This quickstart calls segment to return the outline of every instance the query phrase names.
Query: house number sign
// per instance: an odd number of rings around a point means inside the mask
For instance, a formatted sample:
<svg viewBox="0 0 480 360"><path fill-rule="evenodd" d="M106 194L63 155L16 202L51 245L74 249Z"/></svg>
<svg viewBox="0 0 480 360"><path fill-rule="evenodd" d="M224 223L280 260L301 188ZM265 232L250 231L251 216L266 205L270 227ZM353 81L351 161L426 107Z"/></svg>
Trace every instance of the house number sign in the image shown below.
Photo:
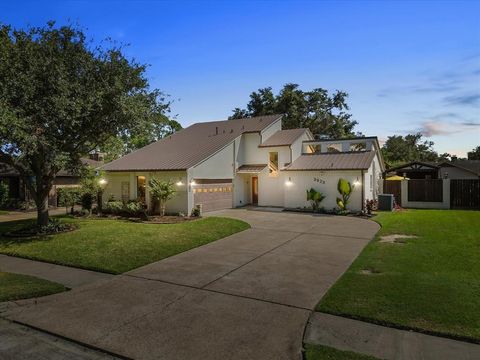
<svg viewBox="0 0 480 360"><path fill-rule="evenodd" d="M325 184L325 180L324 180L320 178L314 177L313 180L315 182L322 183L320 184Z"/></svg>

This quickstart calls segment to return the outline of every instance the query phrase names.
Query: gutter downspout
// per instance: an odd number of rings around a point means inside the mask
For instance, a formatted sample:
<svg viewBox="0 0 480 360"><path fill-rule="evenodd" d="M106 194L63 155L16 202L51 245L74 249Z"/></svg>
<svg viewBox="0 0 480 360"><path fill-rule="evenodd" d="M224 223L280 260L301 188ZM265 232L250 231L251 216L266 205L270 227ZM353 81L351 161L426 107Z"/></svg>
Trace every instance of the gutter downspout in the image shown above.
<svg viewBox="0 0 480 360"><path fill-rule="evenodd" d="M364 181L365 183L364 174L364 170L361 170L361 210L363 213L364 209L364 205L365 201L364 196Z"/></svg>

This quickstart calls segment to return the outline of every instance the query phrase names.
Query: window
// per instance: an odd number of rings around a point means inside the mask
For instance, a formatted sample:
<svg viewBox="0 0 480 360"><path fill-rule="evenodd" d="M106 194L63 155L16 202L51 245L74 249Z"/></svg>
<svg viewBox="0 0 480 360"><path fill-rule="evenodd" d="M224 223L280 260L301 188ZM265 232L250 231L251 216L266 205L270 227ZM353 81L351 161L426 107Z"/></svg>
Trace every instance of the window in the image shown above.
<svg viewBox="0 0 480 360"><path fill-rule="evenodd" d="M268 166L269 170L269 176L278 176L278 152L269 152L269 162Z"/></svg>
<svg viewBox="0 0 480 360"><path fill-rule="evenodd" d="M122 182L121 183L121 200L125 202L129 200L130 198L130 184L128 181L124 182L126 181Z"/></svg>
<svg viewBox="0 0 480 360"><path fill-rule="evenodd" d="M145 202L146 188L146 180L145 176L137 176L137 200L144 203Z"/></svg>
<svg viewBox="0 0 480 360"><path fill-rule="evenodd" d="M341 144L337 143L338 144L328 144L327 148L327 152L330 153L337 153L342 151L342 147Z"/></svg>
<svg viewBox="0 0 480 360"><path fill-rule="evenodd" d="M350 151L354 152L361 151L365 151L366 149L366 142L359 142L357 143L351 143L350 146Z"/></svg>
<svg viewBox="0 0 480 360"><path fill-rule="evenodd" d="M370 190L373 190L373 184L374 186L373 181L373 175L370 175Z"/></svg>

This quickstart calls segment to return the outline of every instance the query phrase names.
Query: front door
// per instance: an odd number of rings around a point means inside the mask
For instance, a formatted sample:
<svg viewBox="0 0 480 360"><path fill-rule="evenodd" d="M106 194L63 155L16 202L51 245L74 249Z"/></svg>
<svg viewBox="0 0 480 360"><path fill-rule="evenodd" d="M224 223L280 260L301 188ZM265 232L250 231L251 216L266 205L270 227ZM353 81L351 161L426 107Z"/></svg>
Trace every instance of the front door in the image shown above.
<svg viewBox="0 0 480 360"><path fill-rule="evenodd" d="M252 177L252 203L254 204L258 204L258 177Z"/></svg>

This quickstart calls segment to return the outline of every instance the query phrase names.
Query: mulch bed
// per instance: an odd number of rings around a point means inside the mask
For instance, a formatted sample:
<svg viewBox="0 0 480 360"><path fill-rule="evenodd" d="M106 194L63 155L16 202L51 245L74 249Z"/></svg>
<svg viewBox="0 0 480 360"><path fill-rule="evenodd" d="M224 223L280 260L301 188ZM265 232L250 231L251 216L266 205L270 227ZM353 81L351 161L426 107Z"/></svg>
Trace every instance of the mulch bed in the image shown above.
<svg viewBox="0 0 480 360"><path fill-rule="evenodd" d="M42 236L47 236L65 233L73 231L77 229L77 226L73 224L62 224L62 229L57 229L54 231L46 232L48 231L39 231L38 226L24 228L20 229L14 231L0 234L5 237L16 238L26 238Z"/></svg>
<svg viewBox="0 0 480 360"><path fill-rule="evenodd" d="M147 221L142 221L143 223L150 224L171 224L182 223L188 221L193 221L199 219L199 217L191 217L171 216L150 216Z"/></svg>

